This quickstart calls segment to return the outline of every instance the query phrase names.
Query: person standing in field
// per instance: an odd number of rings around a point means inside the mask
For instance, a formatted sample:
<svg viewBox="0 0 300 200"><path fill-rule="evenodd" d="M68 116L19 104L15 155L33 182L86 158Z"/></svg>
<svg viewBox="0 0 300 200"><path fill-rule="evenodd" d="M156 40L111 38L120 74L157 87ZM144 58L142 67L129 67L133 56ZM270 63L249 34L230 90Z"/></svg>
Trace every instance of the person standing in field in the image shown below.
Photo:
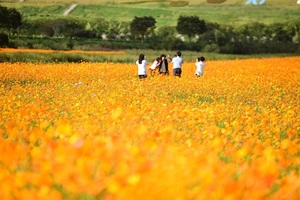
<svg viewBox="0 0 300 200"><path fill-rule="evenodd" d="M199 77L203 76L204 72L204 68L206 64L205 62L205 58L203 57L198 57L196 60L196 65L195 63L196 67L196 71L195 74L198 78Z"/></svg>
<svg viewBox="0 0 300 200"><path fill-rule="evenodd" d="M146 68L146 67L148 64L148 62L144 59L146 58L144 54L140 54L138 60L137 59L136 63L138 67L138 75L139 79L143 79L147 77Z"/></svg>
<svg viewBox="0 0 300 200"><path fill-rule="evenodd" d="M181 57L181 53L179 50L176 54L176 55L173 59L172 57L173 69L173 75L176 76L181 77L182 71L181 67L182 69L183 59Z"/></svg>
<svg viewBox="0 0 300 200"><path fill-rule="evenodd" d="M152 76L156 73L155 72L159 67L161 63L161 58L159 57L155 59L153 63L150 67L149 70L150 68L150 73Z"/></svg>
<svg viewBox="0 0 300 200"><path fill-rule="evenodd" d="M168 62L168 61L165 54L161 54L160 58L161 60L161 62L159 66L159 74L168 75L169 75Z"/></svg>

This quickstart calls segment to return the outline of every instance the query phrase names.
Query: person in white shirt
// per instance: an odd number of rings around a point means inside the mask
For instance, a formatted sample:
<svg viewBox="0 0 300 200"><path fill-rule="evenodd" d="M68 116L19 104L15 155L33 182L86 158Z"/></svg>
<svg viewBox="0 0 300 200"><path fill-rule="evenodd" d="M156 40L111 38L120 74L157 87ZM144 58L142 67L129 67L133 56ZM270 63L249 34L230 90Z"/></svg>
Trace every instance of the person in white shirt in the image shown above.
<svg viewBox="0 0 300 200"><path fill-rule="evenodd" d="M148 66L148 62L144 59L146 58L144 54L140 54L139 57L139 58L136 62L136 63L138 67L138 76L141 80L142 79L147 77L146 68L147 64Z"/></svg>
<svg viewBox="0 0 300 200"><path fill-rule="evenodd" d="M181 77L182 69L181 71L183 60L181 57L181 53L179 50L176 54L176 58L175 56L172 60L173 66L173 75L176 76Z"/></svg>
<svg viewBox="0 0 300 200"><path fill-rule="evenodd" d="M196 64L196 70L195 74L198 78L199 77L203 76L204 72L204 68L206 64L205 62L205 58L204 57L201 57L197 58L196 62L195 66Z"/></svg>
<svg viewBox="0 0 300 200"><path fill-rule="evenodd" d="M155 59L153 63L150 67L149 70L150 68L150 74L153 76L155 74L155 70L158 69L161 63L161 58L159 57Z"/></svg>

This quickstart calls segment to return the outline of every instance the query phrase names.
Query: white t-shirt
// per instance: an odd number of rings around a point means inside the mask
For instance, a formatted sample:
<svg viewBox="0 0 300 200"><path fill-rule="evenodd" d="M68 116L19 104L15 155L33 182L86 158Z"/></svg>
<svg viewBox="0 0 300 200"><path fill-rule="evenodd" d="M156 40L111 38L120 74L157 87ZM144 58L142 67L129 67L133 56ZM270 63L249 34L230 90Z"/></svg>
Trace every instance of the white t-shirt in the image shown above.
<svg viewBox="0 0 300 200"><path fill-rule="evenodd" d="M183 59L181 57L177 56L173 58L172 61L173 65L173 69L177 68L181 68L182 67Z"/></svg>
<svg viewBox="0 0 300 200"><path fill-rule="evenodd" d="M196 62L196 70L195 74L199 76L202 76L204 72L204 68L206 64L205 62L199 61L200 62Z"/></svg>
<svg viewBox="0 0 300 200"><path fill-rule="evenodd" d="M154 68L155 70L158 64L158 61L156 59L151 66L150 69L154 70Z"/></svg>
<svg viewBox="0 0 300 200"><path fill-rule="evenodd" d="M146 67L148 64L149 63L145 60L142 60L142 62L140 65L138 60L137 59L136 63L138 66L138 75L146 75Z"/></svg>

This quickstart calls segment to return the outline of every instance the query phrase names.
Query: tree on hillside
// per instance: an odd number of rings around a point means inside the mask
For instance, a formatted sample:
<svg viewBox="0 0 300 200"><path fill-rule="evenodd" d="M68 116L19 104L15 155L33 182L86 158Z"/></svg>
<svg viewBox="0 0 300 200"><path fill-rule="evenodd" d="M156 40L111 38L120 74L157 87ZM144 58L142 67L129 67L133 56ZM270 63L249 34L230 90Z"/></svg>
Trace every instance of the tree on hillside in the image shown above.
<svg viewBox="0 0 300 200"><path fill-rule="evenodd" d="M44 37L44 36L49 37L53 37L55 35L55 31L54 31L52 26L51 25L51 21L47 20L43 21L45 20L38 20L37 23L37 30L36 35L38 35Z"/></svg>
<svg viewBox="0 0 300 200"><path fill-rule="evenodd" d="M36 20L25 20L22 24L22 28L21 30L23 35L32 36L38 36L36 35L43 36L47 36L51 37L54 35L54 31L51 26L50 27L51 21L49 20L40 19Z"/></svg>
<svg viewBox="0 0 300 200"><path fill-rule="evenodd" d="M189 38L189 42L191 42L192 37L196 36L194 35L199 35L205 32L206 32L206 24L204 20L200 20L199 17L195 16L180 16L178 19L177 25L176 27L177 31L181 34L187 35Z"/></svg>
<svg viewBox="0 0 300 200"><path fill-rule="evenodd" d="M77 36L84 37L88 37L90 36L86 36L90 34L85 28L87 22L83 20L73 19L61 18L63 19L58 18L58 19L51 20L51 21L49 24L51 28L52 28L54 32L54 36L59 37L63 36L66 37L79 37Z"/></svg>
<svg viewBox="0 0 300 200"><path fill-rule="evenodd" d="M124 39L123 40L128 38L130 34L130 22L121 22L120 27L120 39Z"/></svg>
<svg viewBox="0 0 300 200"><path fill-rule="evenodd" d="M91 27L91 30L95 31L100 39L102 36L102 34L104 34L108 32L109 22L103 18L98 18L94 20L89 22Z"/></svg>
<svg viewBox="0 0 300 200"><path fill-rule="evenodd" d="M153 32L156 27L155 26L156 21L153 17L149 17L146 16L142 17L135 17L131 23L130 26L130 30L132 35L135 36L141 36L142 41L143 43L146 34L150 32Z"/></svg>
<svg viewBox="0 0 300 200"><path fill-rule="evenodd" d="M62 19L58 18L59 19L55 19L49 23L49 24L53 30L54 32L54 36L58 37L59 36L63 35L64 29L66 27L67 21L66 19Z"/></svg>
<svg viewBox="0 0 300 200"><path fill-rule="evenodd" d="M9 31L11 30L9 29L15 29L19 28L22 24L22 19L21 15L15 8L11 8L9 9L5 7L0 6L0 27L1 29L5 29Z"/></svg>
<svg viewBox="0 0 300 200"><path fill-rule="evenodd" d="M206 24L206 32L202 34L199 38L199 40L200 40L205 43L215 43L217 41L216 34L215 34L220 28L220 24L216 23L208 22Z"/></svg>
<svg viewBox="0 0 300 200"><path fill-rule="evenodd" d="M215 41L218 45L219 46L223 46L239 40L239 36L235 29L232 25L220 25L215 31L214 33Z"/></svg>
<svg viewBox="0 0 300 200"><path fill-rule="evenodd" d="M8 9L5 7L0 6L0 27L3 28L7 28L8 24Z"/></svg>
<svg viewBox="0 0 300 200"><path fill-rule="evenodd" d="M22 17L21 15L16 9L12 8L13 9L8 9L8 24L9 28L15 29L19 28L22 24Z"/></svg>
<svg viewBox="0 0 300 200"><path fill-rule="evenodd" d="M107 32L107 38L110 39L126 39L128 36L130 32L129 28L130 26L128 22L122 22L113 20L109 22L109 26Z"/></svg>
<svg viewBox="0 0 300 200"><path fill-rule="evenodd" d="M286 29L287 29L286 24L282 23L273 23L268 26L266 32L270 35L271 35L272 40L274 41L287 42L292 41L292 37L288 32Z"/></svg>
<svg viewBox="0 0 300 200"><path fill-rule="evenodd" d="M77 34L85 30L85 25L87 24L83 21L75 20L76 19L72 20L74 19L70 19L66 21L66 24L63 30L65 38L66 37L76 37Z"/></svg>
<svg viewBox="0 0 300 200"><path fill-rule="evenodd" d="M158 36L161 38L165 38L163 39L170 38L175 38L176 34L176 30L175 27L169 26L162 26L158 28L157 35Z"/></svg>
<svg viewBox="0 0 300 200"><path fill-rule="evenodd" d="M267 26L265 24L258 22L251 22L253 23L244 24L237 28L237 32L243 36L245 38L249 38L249 40L261 39L264 36L266 36L266 32Z"/></svg>
<svg viewBox="0 0 300 200"><path fill-rule="evenodd" d="M299 43L300 41L300 21L296 20L298 21L294 21L288 22L286 29L287 29L288 34L292 36L292 39L293 43Z"/></svg>
<svg viewBox="0 0 300 200"><path fill-rule="evenodd" d="M179 40L176 36L177 32L175 27L171 26L160 26L157 31L154 39L155 39L156 48L164 49L167 50L171 50L174 46L178 44Z"/></svg>
<svg viewBox="0 0 300 200"><path fill-rule="evenodd" d="M109 22L109 24L107 36L110 39L116 39L119 35L120 33L121 23L117 21L113 20Z"/></svg>

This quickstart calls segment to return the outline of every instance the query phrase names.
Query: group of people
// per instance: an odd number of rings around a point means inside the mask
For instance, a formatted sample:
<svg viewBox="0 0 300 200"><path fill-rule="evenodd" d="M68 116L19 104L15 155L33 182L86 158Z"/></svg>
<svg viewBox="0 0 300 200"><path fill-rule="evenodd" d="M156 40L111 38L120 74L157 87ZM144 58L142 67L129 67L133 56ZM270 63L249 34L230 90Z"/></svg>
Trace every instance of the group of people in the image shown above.
<svg viewBox="0 0 300 200"><path fill-rule="evenodd" d="M181 53L179 50L173 58L172 58L168 55L167 57L165 54L161 54L161 56L156 58L153 62L149 69L152 76L156 73L164 75L169 75L169 68L168 64L170 61L173 65L173 75L176 76L181 77L183 60L181 57ZM146 68L149 63L146 61L146 57L144 54L140 54L138 59L136 63L138 67L138 76L141 80L147 77L147 68ZM198 57L196 60L196 70L195 74L198 78L199 77L203 76L205 64L205 58L203 57Z"/></svg>

